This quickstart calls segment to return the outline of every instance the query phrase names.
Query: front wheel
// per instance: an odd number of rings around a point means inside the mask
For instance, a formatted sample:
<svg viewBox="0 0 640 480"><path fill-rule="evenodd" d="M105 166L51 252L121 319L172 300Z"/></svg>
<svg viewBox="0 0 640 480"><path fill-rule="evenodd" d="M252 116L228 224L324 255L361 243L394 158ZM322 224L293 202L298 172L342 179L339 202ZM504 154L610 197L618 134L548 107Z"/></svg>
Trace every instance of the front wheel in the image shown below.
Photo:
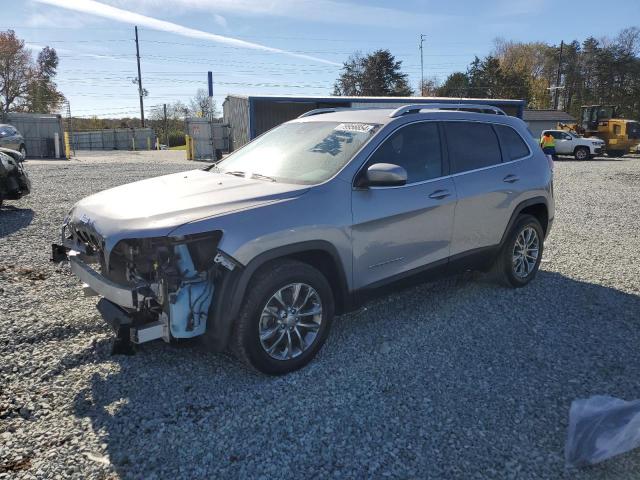
<svg viewBox="0 0 640 480"><path fill-rule="evenodd" d="M273 264L257 273L248 288L248 293L241 308L234 331L231 348L236 357L255 369L268 374L282 374L291 372L304 366L313 359L324 343L328 335L334 313L334 301L332 291L327 280L322 273L307 264L292 260L284 260Z"/></svg>
<svg viewBox="0 0 640 480"><path fill-rule="evenodd" d="M498 281L504 285L516 288L522 287L529 283L536 275L542 258L544 234L540 223L537 218L531 215L520 215L509 233L505 242L502 247L494 265L494 273Z"/></svg>
<svg viewBox="0 0 640 480"><path fill-rule="evenodd" d="M583 161L589 159L590 156L590 152L588 148L584 147L580 147L575 149L574 155L575 159L579 161Z"/></svg>

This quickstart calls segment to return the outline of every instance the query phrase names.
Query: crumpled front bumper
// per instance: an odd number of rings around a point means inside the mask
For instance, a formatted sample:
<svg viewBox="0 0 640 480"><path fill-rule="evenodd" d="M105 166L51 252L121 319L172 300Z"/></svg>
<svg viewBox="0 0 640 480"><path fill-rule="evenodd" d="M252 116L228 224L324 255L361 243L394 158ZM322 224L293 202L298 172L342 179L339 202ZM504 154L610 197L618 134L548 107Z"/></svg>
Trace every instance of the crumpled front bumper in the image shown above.
<svg viewBox="0 0 640 480"><path fill-rule="evenodd" d="M101 296L122 307L133 309L137 309L142 299L137 289L133 289L116 284L103 276L80 259L78 255L70 255L69 258L71 270L82 282L86 284L95 292Z"/></svg>

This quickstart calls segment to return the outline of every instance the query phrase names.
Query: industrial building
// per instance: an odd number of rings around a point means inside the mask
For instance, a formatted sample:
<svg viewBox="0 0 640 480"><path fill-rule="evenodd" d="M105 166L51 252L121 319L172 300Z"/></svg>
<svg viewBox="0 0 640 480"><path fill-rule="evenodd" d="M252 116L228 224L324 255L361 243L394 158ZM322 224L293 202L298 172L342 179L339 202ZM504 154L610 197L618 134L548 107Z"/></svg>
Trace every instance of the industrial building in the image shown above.
<svg viewBox="0 0 640 480"><path fill-rule="evenodd" d="M223 122L230 127L229 137L229 147L230 151L240 147L259 135L280 124L295 118L308 111L320 108L364 108L368 107L393 108L409 104L450 103L484 104L498 107L502 109L509 115L523 118L525 104L525 100L485 99L469 99L426 97L351 97L331 96L325 97L303 96L257 96L235 95L227 95L223 105Z"/></svg>

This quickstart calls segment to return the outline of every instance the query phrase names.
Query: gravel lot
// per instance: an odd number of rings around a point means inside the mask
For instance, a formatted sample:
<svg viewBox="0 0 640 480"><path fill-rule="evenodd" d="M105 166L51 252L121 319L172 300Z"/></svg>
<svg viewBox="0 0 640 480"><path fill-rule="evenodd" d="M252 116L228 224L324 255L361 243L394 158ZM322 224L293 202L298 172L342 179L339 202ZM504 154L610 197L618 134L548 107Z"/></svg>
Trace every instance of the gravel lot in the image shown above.
<svg viewBox="0 0 640 480"><path fill-rule="evenodd" d="M32 195L0 210L0 478L396 478L527 478L636 479L640 468L640 452L635 451L591 468L565 472L563 450L571 400L604 393L627 399L640 398L640 233L640 158L556 163L557 215L539 276L529 287L515 291L495 286L477 274L417 286L369 304L363 312L338 318L326 346L308 368L285 377L271 378L250 373L226 355L210 354L197 342L174 346L159 342L143 345L133 357L110 356L112 335L95 310L96 298L84 298L67 267L49 263L50 242L57 240L61 220L74 202L93 192L143 178L193 168L193 163L182 160L184 152L88 155L80 161L26 163L35 187Z"/></svg>

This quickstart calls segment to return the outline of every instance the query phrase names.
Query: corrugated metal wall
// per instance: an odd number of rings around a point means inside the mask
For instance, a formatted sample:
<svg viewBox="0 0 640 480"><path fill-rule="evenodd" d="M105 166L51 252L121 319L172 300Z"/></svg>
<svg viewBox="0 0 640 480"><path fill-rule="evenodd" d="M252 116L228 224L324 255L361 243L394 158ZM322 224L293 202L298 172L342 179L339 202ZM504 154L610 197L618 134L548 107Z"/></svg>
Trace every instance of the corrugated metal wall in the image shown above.
<svg viewBox="0 0 640 480"><path fill-rule="evenodd" d="M254 100L253 137L254 138L276 126L293 119L308 111L318 108L318 102L290 102L263 100Z"/></svg>
<svg viewBox="0 0 640 480"><path fill-rule="evenodd" d="M73 132L71 140L74 150L145 150L155 148L155 132L150 128L129 128L127 129L107 129L91 131Z"/></svg>
<svg viewBox="0 0 640 480"><path fill-rule="evenodd" d="M8 113L5 118L5 122L11 124L21 133L24 138L28 157L33 158L55 158L55 133L58 133L58 138L60 151L60 155L64 157L64 150L63 127L61 115L45 114L15 113Z"/></svg>
<svg viewBox="0 0 640 480"><path fill-rule="evenodd" d="M229 136L229 151L234 150L249 142L250 137L249 128L249 102L247 98L242 97L228 96L223 103L223 119L225 124L229 125L230 129Z"/></svg>
<svg viewBox="0 0 640 480"><path fill-rule="evenodd" d="M187 134L192 138L194 159L199 160L207 160L216 159L215 150L220 150L223 152L229 152L229 126L225 124L211 121L205 118L189 117L186 121Z"/></svg>
<svg viewBox="0 0 640 480"><path fill-rule="evenodd" d="M280 124L295 118L307 111L318 108L338 107L343 108L381 107L394 108L413 103L479 103L497 106L501 108L509 115L522 117L524 100L470 99L416 97L398 98L368 97L250 97L229 95L223 104L224 120L231 128L231 150L237 149L259 135Z"/></svg>

